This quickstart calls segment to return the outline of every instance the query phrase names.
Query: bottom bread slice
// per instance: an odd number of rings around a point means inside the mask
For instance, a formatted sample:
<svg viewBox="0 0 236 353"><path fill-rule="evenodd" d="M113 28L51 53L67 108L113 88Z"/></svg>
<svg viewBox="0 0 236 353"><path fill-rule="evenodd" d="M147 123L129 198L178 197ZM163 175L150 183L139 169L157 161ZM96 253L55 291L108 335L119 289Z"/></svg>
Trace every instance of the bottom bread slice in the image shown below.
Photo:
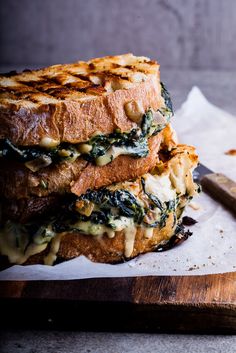
<svg viewBox="0 0 236 353"><path fill-rule="evenodd" d="M91 261L105 263L117 263L129 260L141 254L172 246L167 244L172 240L173 244L179 240L178 235L184 236L183 229L175 221L175 214L173 213L169 215L169 216L165 226L161 229L157 228L153 229L152 236L148 238L144 229L138 227L134 240L132 254L128 257L125 256L126 241L126 236L125 231L117 232L114 238L110 238L106 236L96 237L80 233L73 233L63 234L61 238L57 238L59 249L56 255L50 246L42 253L34 255L27 260L25 264L33 264L44 263L45 259L50 260L57 260L57 262L62 262L83 255L90 259Z"/></svg>

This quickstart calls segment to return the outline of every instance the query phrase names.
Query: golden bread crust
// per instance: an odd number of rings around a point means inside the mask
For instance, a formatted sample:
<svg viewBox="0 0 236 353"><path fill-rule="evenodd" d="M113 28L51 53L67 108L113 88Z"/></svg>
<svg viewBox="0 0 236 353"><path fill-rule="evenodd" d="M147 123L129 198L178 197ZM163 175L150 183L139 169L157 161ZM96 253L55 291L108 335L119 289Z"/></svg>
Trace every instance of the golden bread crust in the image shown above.
<svg viewBox="0 0 236 353"><path fill-rule="evenodd" d="M89 140L92 135L98 131L108 134L119 128L123 133L138 125L126 115L125 104L132 101L138 102L144 112L150 108L156 110L163 105L159 75L159 65L147 58L136 57L131 54L121 56L96 59L86 62L80 62L64 65L56 65L44 69L21 73L10 77L0 75L0 139L7 138L16 145L38 145L43 138L48 137L60 142L80 143Z"/></svg>

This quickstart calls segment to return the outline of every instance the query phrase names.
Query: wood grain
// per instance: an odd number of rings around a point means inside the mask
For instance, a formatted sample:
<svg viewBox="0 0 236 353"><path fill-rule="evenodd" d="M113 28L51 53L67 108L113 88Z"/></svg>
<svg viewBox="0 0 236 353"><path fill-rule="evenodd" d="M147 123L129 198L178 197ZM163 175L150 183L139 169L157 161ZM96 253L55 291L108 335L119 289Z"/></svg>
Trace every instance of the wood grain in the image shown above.
<svg viewBox="0 0 236 353"><path fill-rule="evenodd" d="M0 282L0 297L2 306L7 309L8 315L1 321L1 325L12 327L60 328L69 329L92 330L157 332L161 331L170 332L202 332L207 333L211 332L230 333L236 332L236 273L200 276L146 277L93 279L62 281L56 281Z"/></svg>
<svg viewBox="0 0 236 353"><path fill-rule="evenodd" d="M236 215L236 182L228 178L228 177L221 173L213 173L204 176L201 181L201 185L202 185L204 191L208 192L214 198L219 201L229 209Z"/></svg>

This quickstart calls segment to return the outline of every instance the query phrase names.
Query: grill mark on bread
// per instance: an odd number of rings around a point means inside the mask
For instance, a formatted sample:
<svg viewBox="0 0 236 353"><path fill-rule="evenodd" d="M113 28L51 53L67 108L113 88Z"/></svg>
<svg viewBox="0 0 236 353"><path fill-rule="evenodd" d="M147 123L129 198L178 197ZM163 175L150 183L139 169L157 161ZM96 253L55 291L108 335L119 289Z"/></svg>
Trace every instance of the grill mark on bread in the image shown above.
<svg viewBox="0 0 236 353"><path fill-rule="evenodd" d="M108 58L105 58L104 65L103 67L98 67L101 61L96 59L90 63L80 62L74 64L58 65L52 66L48 68L36 70L25 70L20 74L14 71L0 75L0 79L5 77L12 78L16 84L20 84L20 89L15 87L12 85L5 87L5 91L11 94L11 98L14 99L12 94L14 93L17 99L25 99L22 96L22 91L27 91L27 88L33 88L30 92L35 93L46 94L55 98L65 99L64 94L72 91L86 93L86 89L92 90L93 94L101 94L107 91L97 86L104 86L105 82L115 79L122 80L129 80L134 72L141 72L146 74L148 71L148 65L146 70L138 67L139 63L146 64L153 63L150 61L142 61L140 60L130 65L124 63L123 65L112 61L113 57L110 57L111 62L109 63ZM101 85L94 85L89 76L95 72L101 81ZM76 72L76 69L84 68L85 73ZM35 96L32 102L40 101ZM54 86L54 88L48 89L44 86ZM121 73L114 70L121 69ZM70 80L67 84L66 79ZM5 86L3 81L3 85L1 88ZM30 95L26 98L30 99ZM125 70L125 75L122 71Z"/></svg>
<svg viewBox="0 0 236 353"><path fill-rule="evenodd" d="M145 111L150 108L157 110L163 103L161 92L158 63L153 64L148 58L136 57L131 54L125 54L120 56L106 57L85 62L77 62L72 64L56 65L38 70L34 70L6 76L0 74L0 139L8 138L14 144L23 146L38 145L44 136L63 142L78 143L87 141L97 131L109 134L117 128L123 131L128 131L136 125L126 114L123 108L126 103L131 100L142 99ZM107 111L112 112L109 116Z"/></svg>
<svg viewBox="0 0 236 353"><path fill-rule="evenodd" d="M85 80L81 79L80 75L71 75L69 72L68 75L76 79L76 77L80 78L80 81L76 80L63 84L61 78L56 76L54 77L49 77L43 76L42 80L36 81L28 81L30 82L18 81L22 84L33 89L30 93L34 93L46 94L55 98L65 99L68 94L79 92L86 93L87 89L95 86L89 79ZM40 102L40 98L38 101L35 97L32 101L35 102ZM21 94L21 92L16 92L19 97ZM26 98L30 99L30 95Z"/></svg>
<svg viewBox="0 0 236 353"><path fill-rule="evenodd" d="M91 83L92 83L89 77L90 76L88 76L81 74L73 74L74 77L78 77L80 80L87 81ZM68 73L72 74L69 72L68 72Z"/></svg>
<svg viewBox="0 0 236 353"><path fill-rule="evenodd" d="M39 80L24 81L20 80L17 82L22 85L20 91L19 91L18 87L11 87L11 91L5 87L0 87L1 91L9 95L11 99L17 98L17 100L26 99L34 103L41 103L42 94L55 98L65 100L68 95L79 93L88 93L94 95L102 95L106 93L106 89L101 85L95 84L91 81L90 77L80 74L73 74L68 71L64 71L64 79L71 77L70 78L70 82L63 84L63 79L61 75L50 77L45 75L39 76ZM116 73L112 73L105 71L99 75L101 82L107 82L111 79L117 79L128 80L130 79L122 74ZM34 93L34 97L30 96ZM14 74L10 75L14 77ZM25 91L28 94L24 94ZM80 80L75 80L78 78ZM38 93L38 97L36 96Z"/></svg>

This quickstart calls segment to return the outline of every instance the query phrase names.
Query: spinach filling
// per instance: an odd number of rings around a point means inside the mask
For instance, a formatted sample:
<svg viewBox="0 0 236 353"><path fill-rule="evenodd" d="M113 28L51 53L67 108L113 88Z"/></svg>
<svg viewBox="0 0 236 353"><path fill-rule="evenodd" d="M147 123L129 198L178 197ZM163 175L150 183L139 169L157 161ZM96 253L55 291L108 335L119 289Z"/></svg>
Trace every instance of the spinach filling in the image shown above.
<svg viewBox="0 0 236 353"><path fill-rule="evenodd" d="M148 139L149 135L144 133L143 129L140 135L138 129L133 129L129 132L122 133L118 130L108 135L99 135L92 137L89 143L92 147L91 151L87 154L83 156L85 159L95 163L97 158L105 155L112 147L116 147L124 149L124 154L128 154L133 156L139 158L147 156L149 151L148 144ZM146 121L151 112L147 112L143 117L143 121ZM113 159L111 154L111 160Z"/></svg>
<svg viewBox="0 0 236 353"><path fill-rule="evenodd" d="M65 161L74 161L77 157L81 156L92 163L99 164L99 158L109 153L109 158L104 160L102 165L109 163L117 156L120 154L127 154L137 158L141 158L147 156L149 152L148 142L148 138L160 132L167 124L173 114L172 105L170 96L163 83L161 83L161 93L165 103L165 107L160 108L158 111L165 119L166 123L162 124L157 124L154 120L153 113L150 109L143 115L140 127L135 128L128 132L122 132L117 130L113 133L107 135L101 134L95 136L85 143L78 144L62 143L58 146L54 148L48 149L41 147L32 147L16 146L8 139L0 140L0 157L7 159L16 161L25 164L28 168L34 172L40 169L48 166L53 163L59 163ZM85 144L87 148L85 152L83 148ZM114 151L110 151L113 147Z"/></svg>
<svg viewBox="0 0 236 353"><path fill-rule="evenodd" d="M34 222L19 226L21 230L19 234L28 234L27 241L22 237L20 242L23 243L25 250L31 243L38 244L48 243L55 237L56 233L69 232L79 232L87 234L98 235L95 231L97 226L104 226L104 233L106 229L115 232L122 222L126 221L126 225L121 229L125 228L130 221L137 226L141 226L145 228L163 228L166 224L166 220L171 212L176 212L179 205L179 200L178 195L175 199L164 202L161 201L156 195L146 192L144 179L141 179L142 186L141 199L139 199L126 189L110 190L106 188L102 188L98 190L89 190L84 194L79 197L73 196L62 206L61 210L56 216L52 216L40 224ZM155 215L153 221L147 220L147 216L153 212ZM16 235L16 248L23 247L17 244L20 238ZM140 201L143 197L149 201L144 203ZM89 213L83 212L92 205ZM174 229L178 217L177 215L173 224ZM14 223L10 222L8 226L14 227ZM85 229L84 224L89 225L89 228ZM19 225L14 228L18 229ZM79 202L79 209L77 206Z"/></svg>
<svg viewBox="0 0 236 353"><path fill-rule="evenodd" d="M151 210L158 208L160 211L160 219L157 220L152 223L148 223L144 222L146 226L154 228L160 226L158 227L162 228L166 225L166 221L170 213L175 211L178 205L179 201L179 197L177 196L176 195L176 199L171 200L164 202L164 203L159 200L158 197L153 194L149 193L145 190L145 182L143 178L141 178L141 182L143 190L143 191L147 196L149 198L150 202L149 206Z"/></svg>
<svg viewBox="0 0 236 353"><path fill-rule="evenodd" d="M103 188L96 191L92 190L87 191L86 193L78 198L70 204L63 213L53 224L53 228L55 232L74 231L82 230L74 224L81 222L89 222L95 225L100 224L114 230L116 229L116 221L121 219L121 217L126 217L132 219L136 224L141 224L145 213L145 211L136 198L129 191L121 189L115 191L111 191L105 188ZM85 215L82 209L78 211L75 205L82 202L86 208L88 204L93 205L93 209L90 215Z"/></svg>
<svg viewBox="0 0 236 353"><path fill-rule="evenodd" d="M79 227L79 222L89 222L93 224L100 224L113 230L116 230L116 223L124 217L128 218L138 225L149 228L154 228L158 227L162 228L166 225L166 221L170 213L175 211L178 206L179 198L165 202L161 202L154 194L146 193L144 188L143 190L148 197L150 201L145 206L129 191L122 189L113 191L103 188L96 191L92 190L88 190L85 194L77 198L58 219L54 221L52 227L55 232L74 231L82 231ZM146 218L150 211L153 212L157 209L159 209L154 222L147 222ZM92 209L86 214L86 208L88 209L92 204ZM143 178L142 180L143 189L145 183ZM78 210L76 206L78 203L80 204Z"/></svg>
<svg viewBox="0 0 236 353"><path fill-rule="evenodd" d="M25 163L32 161L37 160L40 165L40 169L49 165L53 162L56 163L60 162L64 160L68 160L73 158L79 155L75 145L67 144L68 143L63 143L59 146L55 148L50 149L46 149L41 147L21 147L23 146L18 147L13 144L9 139L0 140L0 157L7 159Z"/></svg>
<svg viewBox="0 0 236 353"><path fill-rule="evenodd" d="M170 95L163 82L159 83L161 84L161 94L165 102L165 108L166 114L168 111L169 117L170 119L173 114L173 107Z"/></svg>
<svg viewBox="0 0 236 353"><path fill-rule="evenodd" d="M45 221L44 224L30 223L24 225L15 224L12 222L8 222L7 226L15 235L15 244L16 248L23 248L25 252L29 245L33 243L38 245L48 243L55 237L57 233L68 232L78 232L95 236L107 233L111 232L115 235L115 231L124 229L131 224L145 228L157 228L161 229L165 226L170 213L174 212L173 228L173 232L180 216L179 211L182 196L175 195L174 199L163 202L155 195L146 191L144 177L141 180L142 189L137 197L131 192L125 189L111 190L107 188L102 188L98 190L89 190L84 194L79 197L72 195L62 207L60 212L56 216L52 216ZM183 197L187 200L187 195L183 195Z"/></svg>

